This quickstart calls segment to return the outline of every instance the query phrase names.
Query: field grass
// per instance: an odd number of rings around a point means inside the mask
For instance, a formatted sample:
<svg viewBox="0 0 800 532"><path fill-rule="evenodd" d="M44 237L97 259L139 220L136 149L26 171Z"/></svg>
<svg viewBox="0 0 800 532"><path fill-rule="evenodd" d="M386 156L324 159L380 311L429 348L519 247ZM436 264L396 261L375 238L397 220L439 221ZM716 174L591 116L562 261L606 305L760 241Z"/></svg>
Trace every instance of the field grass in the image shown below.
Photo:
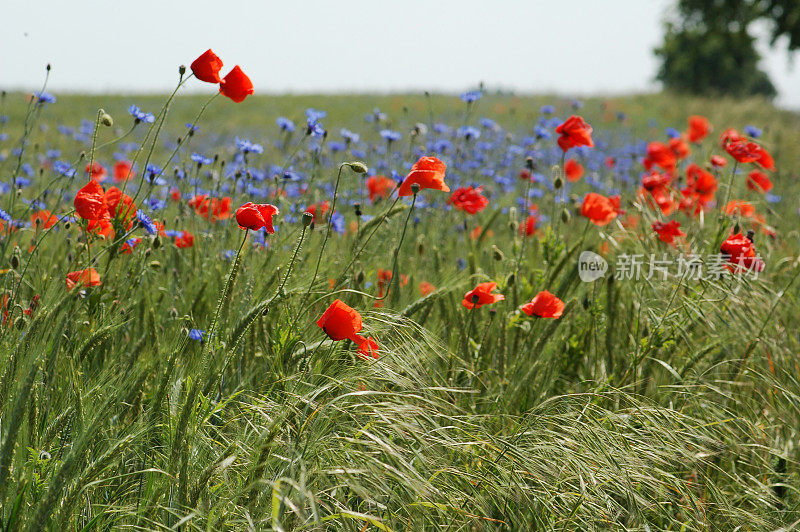
<svg viewBox="0 0 800 532"><path fill-rule="evenodd" d="M196 119L208 96L177 94L161 126L163 96L62 95L52 104L29 104L24 94L10 93L1 104L0 181L6 183L0 205L18 224L5 221L0 249L6 314L0 332L0 522L2 530L634 530L789 530L800 524L798 433L800 427L798 229L800 118L762 101L710 100L660 94L586 100L576 112L564 98L486 94L471 107L453 95L252 96L239 105L219 97ZM756 125L776 162L771 197L746 189L744 164L719 168L716 201L701 217L678 211L668 217L638 196L645 142L666 140L665 127L684 129L690 114L706 115L716 128L678 168L724 154L717 141L724 128ZM601 252L613 269L622 254L669 256L715 254L733 227L755 230L755 247L767 266L758 277L729 273L718 279L678 277L580 282L577 261L582 250ZM192 232L195 245L180 249L173 238L114 220L114 237L88 236L72 209L75 192L89 181L84 168L92 159L110 170L116 158L135 158L137 175L125 185L139 209L171 230ZM452 188L481 182L490 205L473 217L448 205L446 193L427 190L412 198L368 200L364 176L342 162L364 161L372 173L405 176L420 155L435 155L449 165L445 180ZM562 119L579 112L594 128L595 148L579 155L588 172L578 183L564 183L567 201L560 204L561 152L552 138L528 142L546 104ZM234 219L203 218L188 203L199 192L232 199L233 210L246 201L277 205L275 235L242 231ZM315 322L336 297L362 314L365 333L379 342L379 359L363 360L350 340L331 341ZM621 193L624 215L599 228L578 213L585 193ZM546 288L567 304L560 319L529 318L518 307ZM529 155L539 180L531 185L540 216L535 235L522 237L528 183L518 177ZM470 311L460 304L465 293L484 281L495 281L506 300ZM656 220L677 219L687 236L671 247L656 238L650 225ZM726 196L751 201L763 219L720 214ZM66 273L93 266L103 284L66 290ZM305 135L306 108L325 110L325 139ZM306 228L301 214L309 205L327 200L343 218L320 215ZM45 207L60 219L51 229L30 223L31 212ZM156 115L155 123L135 125L127 110L132 103ZM146 162L163 167L162 184L143 181ZM234 137L260 144L264 153L241 153ZM275 126L280 115L298 124L292 136ZM455 133L466 124L482 131L478 140ZM72 178L53 169L57 159L77 170ZM361 139L344 145L340 128L360 133ZM100 107L115 120L110 128L97 122ZM403 134L390 144L378 133L387 128ZM123 241L142 238L131 254L121 253ZM380 122L364 121L378 107L387 116ZM394 271L387 288L377 270ZM436 287L427 297L419 291L421 281ZM213 160L200 165L189 157L194 152ZM188 138L186 122L198 123L198 131ZM284 168L296 173L296 181L282 178Z"/></svg>

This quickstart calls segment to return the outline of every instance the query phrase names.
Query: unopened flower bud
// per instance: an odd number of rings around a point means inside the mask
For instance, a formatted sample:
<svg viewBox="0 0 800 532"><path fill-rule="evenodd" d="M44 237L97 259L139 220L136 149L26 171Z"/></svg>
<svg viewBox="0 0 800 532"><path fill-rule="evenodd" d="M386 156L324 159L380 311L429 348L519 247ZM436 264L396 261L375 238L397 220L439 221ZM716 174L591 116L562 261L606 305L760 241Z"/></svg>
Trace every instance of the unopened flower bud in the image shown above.
<svg viewBox="0 0 800 532"><path fill-rule="evenodd" d="M180 65L179 68L179 75L182 77L186 72L186 66L184 65Z"/></svg>
<svg viewBox="0 0 800 532"><path fill-rule="evenodd" d="M504 255L502 251L495 245L493 245L491 249L492 249L492 255L494 259L495 260L499 262L504 260Z"/></svg>
<svg viewBox="0 0 800 532"><path fill-rule="evenodd" d="M564 183L563 179L559 176L555 178L554 183L554 189L559 190L563 187Z"/></svg>
<svg viewBox="0 0 800 532"><path fill-rule="evenodd" d="M566 208L562 210L561 215L561 219L563 223L567 223L571 220L571 215L568 209L567 210Z"/></svg>
<svg viewBox="0 0 800 532"><path fill-rule="evenodd" d="M100 111L100 123L105 126L109 127L113 126L113 118L107 113L102 109Z"/></svg>
<svg viewBox="0 0 800 532"><path fill-rule="evenodd" d="M748 230L746 236L751 243L755 242L754 241L754 234L755 234L753 230Z"/></svg>
<svg viewBox="0 0 800 532"><path fill-rule="evenodd" d="M534 162L533 158L531 156L527 156L525 162L525 166L528 170L532 171L533 170L535 165Z"/></svg>
<svg viewBox="0 0 800 532"><path fill-rule="evenodd" d="M506 281L506 285L509 287L513 287L515 283L515 275L512 271L507 277Z"/></svg>
<svg viewBox="0 0 800 532"><path fill-rule="evenodd" d="M302 215L302 222L304 227L309 227L312 223L314 219L314 215L308 212L304 212Z"/></svg>
<svg viewBox="0 0 800 532"><path fill-rule="evenodd" d="M360 217L362 214L361 208L361 204L358 202L353 204L356 216Z"/></svg>
<svg viewBox="0 0 800 532"><path fill-rule="evenodd" d="M343 163L351 168L350 169L356 173L361 174L365 174L368 172L368 168L363 162L358 161Z"/></svg>

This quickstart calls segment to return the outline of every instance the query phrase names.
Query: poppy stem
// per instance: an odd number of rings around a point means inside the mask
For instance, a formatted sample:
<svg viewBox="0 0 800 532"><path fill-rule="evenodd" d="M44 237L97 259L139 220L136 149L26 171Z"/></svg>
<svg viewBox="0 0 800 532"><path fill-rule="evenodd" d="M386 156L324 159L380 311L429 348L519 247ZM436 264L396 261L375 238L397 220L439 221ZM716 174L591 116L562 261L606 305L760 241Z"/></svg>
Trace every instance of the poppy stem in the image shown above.
<svg viewBox="0 0 800 532"><path fill-rule="evenodd" d="M377 298L380 300L387 298L389 295L392 287L395 283L395 279L400 275L397 272L397 268L399 253L404 240L408 225L408 223L414 210L417 196L417 193L413 193L412 203L405 221L398 244L394 251L392 270L392 275L389 281L386 292L383 297Z"/></svg>

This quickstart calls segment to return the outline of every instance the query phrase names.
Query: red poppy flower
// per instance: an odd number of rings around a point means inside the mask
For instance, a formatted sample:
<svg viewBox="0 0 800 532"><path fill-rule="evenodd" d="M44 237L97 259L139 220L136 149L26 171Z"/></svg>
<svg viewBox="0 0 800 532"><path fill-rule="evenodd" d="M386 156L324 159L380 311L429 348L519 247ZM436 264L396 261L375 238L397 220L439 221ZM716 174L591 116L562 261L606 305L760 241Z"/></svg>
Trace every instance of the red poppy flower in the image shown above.
<svg viewBox="0 0 800 532"><path fill-rule="evenodd" d="M111 186L105 194L105 200L108 210L109 215L114 218L119 217L127 223L132 221L136 216L137 209L133 202L133 199L116 187Z"/></svg>
<svg viewBox="0 0 800 532"><path fill-rule="evenodd" d="M76 286L88 287L97 286L101 284L99 273L93 268L90 268L82 270L69 272L66 277L66 285L68 290L70 290Z"/></svg>
<svg viewBox="0 0 800 532"><path fill-rule="evenodd" d="M647 151L643 163L646 169L650 170L654 165L658 166L664 170L670 172L674 170L677 161L676 156L672 149L668 146L660 142L650 142L647 147Z"/></svg>
<svg viewBox="0 0 800 532"><path fill-rule="evenodd" d="M428 189L446 192L450 192L450 188L444 182L446 166L442 161L435 157L422 157L413 165L410 172L399 186L397 195L402 197L412 195L411 185L415 183L419 185L421 190Z"/></svg>
<svg viewBox="0 0 800 532"><path fill-rule="evenodd" d="M108 212L105 200L105 194L101 185L96 180L90 180L88 184L81 188L77 193L74 202L75 209L78 216L86 220L97 220L108 216Z"/></svg>
<svg viewBox="0 0 800 532"><path fill-rule="evenodd" d="M758 170L753 170L748 174L747 181L747 187L748 189L763 193L768 192L773 189L773 184L766 174Z"/></svg>
<svg viewBox="0 0 800 532"><path fill-rule="evenodd" d="M717 155L715 155L710 158L710 162L712 166L720 168L725 166L727 165L727 161L724 157Z"/></svg>
<svg viewBox="0 0 800 532"><path fill-rule="evenodd" d="M657 233L660 240L668 244L673 244L675 239L676 238L686 236L680 229L680 224L677 220L672 220L666 223L655 221L652 225L653 230Z"/></svg>
<svg viewBox="0 0 800 532"><path fill-rule="evenodd" d="M90 178L96 180L101 181L107 174L106 169L99 163L95 161L91 164L86 164L85 171L89 174Z"/></svg>
<svg viewBox="0 0 800 532"><path fill-rule="evenodd" d="M223 65L221 59L210 49L209 49L192 62L190 67L196 78L202 81L210 83L220 83L220 78L219 73Z"/></svg>
<svg viewBox="0 0 800 532"><path fill-rule="evenodd" d="M114 167L113 172L114 181L117 182L126 181L127 179L135 177L135 173L132 168L132 165L129 161L121 160L116 163Z"/></svg>
<svg viewBox="0 0 800 532"><path fill-rule="evenodd" d="M141 238L136 237L128 240L124 242L120 249L121 253L126 254L131 254L137 245L141 242Z"/></svg>
<svg viewBox="0 0 800 532"><path fill-rule="evenodd" d="M756 254L752 241L741 233L737 233L727 238L722 244L720 248L720 252L727 257L729 262L738 266L735 271L739 272L742 268L759 272L764 270L765 264Z"/></svg>
<svg viewBox="0 0 800 532"><path fill-rule="evenodd" d="M749 142L744 139L740 139L726 143L725 150L737 161L740 163L747 163L756 162L760 160L762 156L762 148L757 144L753 142Z"/></svg>
<svg viewBox="0 0 800 532"><path fill-rule="evenodd" d="M504 300L505 296L501 294L492 294L491 292L496 289L498 283L492 282L485 282L477 285L474 289L467 292L462 301L462 305L468 309L479 308L485 305L489 305Z"/></svg>
<svg viewBox="0 0 800 532"><path fill-rule="evenodd" d="M527 237L531 236L535 234L536 230L539 220L538 212L535 212L528 215L524 222L520 226L520 233Z"/></svg>
<svg viewBox="0 0 800 532"><path fill-rule="evenodd" d="M618 213L617 209L610 199L594 192L590 192L586 196L581 206L580 212L582 216L589 218L592 223L599 226L603 226L607 224L617 217Z"/></svg>
<svg viewBox="0 0 800 532"><path fill-rule="evenodd" d="M758 165L767 170L773 171L776 169L773 158L769 152L761 146L760 156L756 162Z"/></svg>
<svg viewBox="0 0 800 532"><path fill-rule="evenodd" d="M436 287L432 284L425 281L421 281L418 286L419 291L424 298L436 290Z"/></svg>
<svg viewBox="0 0 800 532"><path fill-rule="evenodd" d="M755 206L750 202L739 200L731 200L726 206L725 211L727 215L738 215L744 218L753 218L756 214Z"/></svg>
<svg viewBox="0 0 800 532"><path fill-rule="evenodd" d="M703 169L698 165L693 163L686 168L687 180L687 185L703 206L709 203L713 200L718 187L718 182L714 175Z"/></svg>
<svg viewBox="0 0 800 532"><path fill-rule="evenodd" d="M356 339L357 333L363 329L361 316L357 311L337 298L328 308L316 322L319 327L325 332L330 339L337 341L348 339L360 344L364 339Z"/></svg>
<svg viewBox="0 0 800 532"><path fill-rule="evenodd" d="M86 229L89 234L93 234L101 237L107 240L113 239L115 235L114 227L108 217L96 220L89 220Z"/></svg>
<svg viewBox="0 0 800 532"><path fill-rule="evenodd" d="M375 202L376 199L381 198L385 198L389 196L396 185L395 181L393 179L380 175L374 175L376 176L371 176L366 179L366 184L369 194L369 198L371 202Z"/></svg>
<svg viewBox="0 0 800 532"><path fill-rule="evenodd" d="M35 228L42 229L47 229L53 226L58 222L58 218L49 211L47 210L40 210L35 213L31 215L31 222Z"/></svg>
<svg viewBox="0 0 800 532"><path fill-rule="evenodd" d="M477 188L471 187L462 187L455 190L447 201L458 209L473 215L485 209L489 202L482 194L483 186Z"/></svg>
<svg viewBox="0 0 800 532"><path fill-rule="evenodd" d="M693 115L688 118L688 122L687 137L690 143L697 143L703 140L711 131L712 127L707 118L697 115Z"/></svg>
<svg viewBox="0 0 800 532"><path fill-rule="evenodd" d="M323 218L329 209L329 203L326 199L326 201L310 205L306 208L304 212L309 212L312 216L312 221L316 222L317 215Z"/></svg>
<svg viewBox="0 0 800 532"><path fill-rule="evenodd" d="M573 115L555 129L555 131L559 136L557 142L561 149L565 152L574 147L581 146L593 147L594 145L591 136L593 129L582 117Z"/></svg>
<svg viewBox="0 0 800 532"><path fill-rule="evenodd" d="M670 139L668 146L679 160L683 159L689 156L691 152L691 150L686 142L685 142L681 137Z"/></svg>
<svg viewBox="0 0 800 532"><path fill-rule="evenodd" d="M524 169L519 172L518 176L520 180L526 181L531 179L531 174L530 170L526 169Z"/></svg>
<svg viewBox="0 0 800 532"><path fill-rule="evenodd" d="M660 173L657 171L651 171L650 173L642 176L641 182L644 189L650 192L657 189L667 187L671 184L672 178L668 173Z"/></svg>
<svg viewBox="0 0 800 532"><path fill-rule="evenodd" d="M572 182L577 182L581 178L584 173L584 167L574 159L568 159L565 163L564 170L567 181Z"/></svg>
<svg viewBox="0 0 800 532"><path fill-rule="evenodd" d="M278 208L270 204L255 204L248 202L239 207L236 212L236 219L241 229L245 229L258 230L264 227L267 233L274 234L273 217L279 213Z"/></svg>
<svg viewBox="0 0 800 532"><path fill-rule="evenodd" d="M193 247L194 243L194 235L187 231L183 231L180 236L175 238L175 243L178 248L188 248Z"/></svg>
<svg viewBox="0 0 800 532"><path fill-rule="evenodd" d="M357 340L361 341L356 343L358 344L357 355L364 360L369 360L370 357L377 360L379 357L378 353L379 349L379 345L372 337L368 337L362 340L357 335Z"/></svg>
<svg viewBox="0 0 800 532"><path fill-rule="evenodd" d="M546 290L540 292L528 303L521 306L521 310L529 316L536 316L542 318L553 318L557 319L561 317L565 308L564 302L553 294Z"/></svg>
<svg viewBox="0 0 800 532"><path fill-rule="evenodd" d="M720 139L720 145L724 150L729 143L745 139L736 129L732 128L728 128L721 134Z"/></svg>
<svg viewBox="0 0 800 532"><path fill-rule="evenodd" d="M220 82L220 93L237 103L242 102L249 95L254 94L254 88L251 81L237 64Z"/></svg>
<svg viewBox="0 0 800 532"><path fill-rule="evenodd" d="M170 190L170 198L175 202L179 202L181 199L181 194L180 190L176 187Z"/></svg>

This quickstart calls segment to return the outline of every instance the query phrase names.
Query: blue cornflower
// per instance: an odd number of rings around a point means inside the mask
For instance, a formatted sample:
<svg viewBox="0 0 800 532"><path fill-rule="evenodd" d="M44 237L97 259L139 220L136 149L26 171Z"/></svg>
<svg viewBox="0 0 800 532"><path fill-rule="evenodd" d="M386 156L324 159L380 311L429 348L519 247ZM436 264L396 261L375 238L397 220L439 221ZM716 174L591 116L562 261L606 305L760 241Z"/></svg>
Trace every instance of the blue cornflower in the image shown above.
<svg viewBox="0 0 800 532"><path fill-rule="evenodd" d="M0 141L4 141L8 139L9 138L9 134L5 133L0 133Z"/></svg>
<svg viewBox="0 0 800 532"><path fill-rule="evenodd" d="M233 259L236 255L236 251L231 249L229 249L223 251L223 257L224 259L229 261Z"/></svg>
<svg viewBox="0 0 800 532"><path fill-rule="evenodd" d="M326 111L317 110L313 108L309 108L305 110L305 114L308 120L316 122L326 117L327 115Z"/></svg>
<svg viewBox="0 0 800 532"><path fill-rule="evenodd" d="M129 114L133 116L136 121L147 123L152 123L156 120L153 114L142 111L139 107L135 105L131 105L128 110Z"/></svg>
<svg viewBox="0 0 800 532"><path fill-rule="evenodd" d="M166 201L161 199L155 198L149 198L144 202L150 209L155 211L163 209L166 205Z"/></svg>
<svg viewBox="0 0 800 532"><path fill-rule="evenodd" d="M236 137L235 141L238 148L241 152L246 153L255 153L259 154L263 153L263 146L259 144L254 143L247 139L241 139L238 137Z"/></svg>
<svg viewBox="0 0 800 532"><path fill-rule="evenodd" d="M194 328L189 331L189 338L196 341L203 341L203 336L206 332L207 331Z"/></svg>
<svg viewBox="0 0 800 532"><path fill-rule="evenodd" d="M183 236L183 231L173 230L165 230L164 233L166 237L171 238L179 238Z"/></svg>
<svg viewBox="0 0 800 532"><path fill-rule="evenodd" d="M534 133L537 139L549 140L553 137L550 131L538 124L534 128Z"/></svg>
<svg viewBox="0 0 800 532"><path fill-rule="evenodd" d="M294 132L296 128L295 123L291 120L285 117L279 117L276 119L276 123L282 131Z"/></svg>
<svg viewBox="0 0 800 532"><path fill-rule="evenodd" d="M188 131L195 132L199 131L199 127L198 126L188 122L184 124L187 127Z"/></svg>
<svg viewBox="0 0 800 532"><path fill-rule="evenodd" d="M68 177L74 177L75 173L75 169L67 162L62 160L58 160L53 163L53 168L55 172L61 175Z"/></svg>
<svg viewBox="0 0 800 532"><path fill-rule="evenodd" d="M137 209L136 215L138 220L140 224L145 230L148 234L153 235L158 234L158 229L154 222L150 218L143 210Z"/></svg>
<svg viewBox="0 0 800 532"><path fill-rule="evenodd" d="M330 220L331 226L336 233L343 234L345 231L345 220L343 215L337 211L332 214Z"/></svg>
<svg viewBox="0 0 800 532"><path fill-rule="evenodd" d="M309 118L307 121L307 125L306 134L311 135L317 137L321 137L327 134L325 130L318 121Z"/></svg>
<svg viewBox="0 0 800 532"><path fill-rule="evenodd" d="M759 138L763 133L764 132L760 129L752 125L749 125L745 126L744 131L747 135L755 139Z"/></svg>
<svg viewBox="0 0 800 532"><path fill-rule="evenodd" d="M13 219L12 218L5 210L1 209L0 210L0 219L8 223L11 223Z"/></svg>
<svg viewBox="0 0 800 532"><path fill-rule="evenodd" d="M49 158L57 158L61 156L61 150L54 149L50 149L45 152L46 157Z"/></svg>
<svg viewBox="0 0 800 532"><path fill-rule="evenodd" d="M540 113L543 115L550 115L555 113L556 111L555 107L552 105L544 105L540 107Z"/></svg>
<svg viewBox="0 0 800 532"><path fill-rule="evenodd" d="M44 92L34 91L34 95L36 99L38 104L56 103L56 97L51 94Z"/></svg>
<svg viewBox="0 0 800 532"><path fill-rule="evenodd" d="M498 127L496 123L492 120L488 118L481 118L479 121L480 125L485 128L490 129L498 129Z"/></svg>
<svg viewBox="0 0 800 532"><path fill-rule="evenodd" d="M458 129L457 133L459 137L463 137L467 139L475 139L479 138L481 133L480 130L472 126L463 126Z"/></svg>
<svg viewBox="0 0 800 532"><path fill-rule="evenodd" d="M360 137L358 134L344 128L339 131L341 135L347 143L357 143L360 141Z"/></svg>
<svg viewBox="0 0 800 532"><path fill-rule="evenodd" d="M583 107L583 102L577 99L573 99L570 104L573 109L577 110Z"/></svg>
<svg viewBox="0 0 800 532"><path fill-rule="evenodd" d="M385 129L380 131L380 136L388 142L399 141L402 137L401 133L399 132L387 129Z"/></svg>
<svg viewBox="0 0 800 532"><path fill-rule="evenodd" d="M190 155L191 160L199 164L204 165L213 164L213 159L205 156L199 153L194 152Z"/></svg>
<svg viewBox="0 0 800 532"><path fill-rule="evenodd" d="M381 112L379 108L375 107L372 113L365 115L365 121L370 123L375 122L381 122L387 119L387 115L385 113Z"/></svg>
<svg viewBox="0 0 800 532"><path fill-rule="evenodd" d="M768 193L765 193L765 198L768 203L773 204L781 202L782 199L780 195L776 195Z"/></svg>
<svg viewBox="0 0 800 532"><path fill-rule="evenodd" d="M665 132L667 136L668 137L672 139L681 137L681 133L676 129L671 127L668 127Z"/></svg>
<svg viewBox="0 0 800 532"><path fill-rule="evenodd" d="M468 91L461 94L460 99L466 103L470 104L478 100L482 97L482 91Z"/></svg>

